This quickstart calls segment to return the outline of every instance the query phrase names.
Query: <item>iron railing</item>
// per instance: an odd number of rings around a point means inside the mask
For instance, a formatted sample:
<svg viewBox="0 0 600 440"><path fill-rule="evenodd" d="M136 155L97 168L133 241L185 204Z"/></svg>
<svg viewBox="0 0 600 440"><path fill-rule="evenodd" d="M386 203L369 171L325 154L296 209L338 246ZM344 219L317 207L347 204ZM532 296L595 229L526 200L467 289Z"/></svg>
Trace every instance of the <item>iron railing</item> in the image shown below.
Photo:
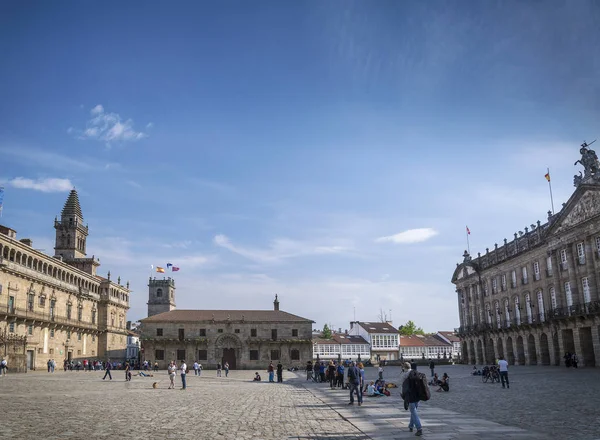
<svg viewBox="0 0 600 440"><path fill-rule="evenodd" d="M92 330L98 330L98 326L94 324L80 321L73 319L68 319L65 317L58 316L54 313L48 312L44 312L32 311L25 308L20 308L8 305L0 305L0 316L4 315L8 317L13 317L19 319L27 319L59 324Z"/></svg>

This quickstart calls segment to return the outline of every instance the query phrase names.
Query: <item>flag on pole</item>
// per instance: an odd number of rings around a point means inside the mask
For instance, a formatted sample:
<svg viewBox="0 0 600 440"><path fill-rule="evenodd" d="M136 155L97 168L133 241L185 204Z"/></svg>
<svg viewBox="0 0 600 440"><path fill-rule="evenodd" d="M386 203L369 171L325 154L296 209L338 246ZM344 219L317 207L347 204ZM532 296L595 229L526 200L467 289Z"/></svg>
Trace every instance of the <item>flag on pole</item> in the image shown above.
<svg viewBox="0 0 600 440"><path fill-rule="evenodd" d="M165 273L165 269L161 267L156 267L156 272L161 273Z"/></svg>
<svg viewBox="0 0 600 440"><path fill-rule="evenodd" d="M180 270L180 268L178 267L172 266L172 271L175 272Z"/></svg>
<svg viewBox="0 0 600 440"><path fill-rule="evenodd" d="M550 172L546 173L544 177L545 177L548 182L552 181L551 180L550 177L550 173L548 173Z"/></svg>
<svg viewBox="0 0 600 440"><path fill-rule="evenodd" d="M167 263L166 265L167 269L168 269L173 266L171 263Z"/></svg>
<svg viewBox="0 0 600 440"><path fill-rule="evenodd" d="M470 235L470 231L467 225L466 227L466 231L468 235Z"/></svg>

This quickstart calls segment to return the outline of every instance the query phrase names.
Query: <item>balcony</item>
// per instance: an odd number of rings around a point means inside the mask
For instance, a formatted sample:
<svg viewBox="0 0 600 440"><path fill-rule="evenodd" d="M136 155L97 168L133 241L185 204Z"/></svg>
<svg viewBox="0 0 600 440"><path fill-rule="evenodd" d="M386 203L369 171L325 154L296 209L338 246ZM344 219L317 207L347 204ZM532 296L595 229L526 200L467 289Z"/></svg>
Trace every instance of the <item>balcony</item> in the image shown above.
<svg viewBox="0 0 600 440"><path fill-rule="evenodd" d="M8 319L9 318L22 319L28 321L36 321L56 324L76 328L81 328L91 330L97 330L97 326L90 323L78 322L74 320L70 320L65 317L58 317L55 313L49 312L48 313L44 312L31 311L24 308L19 308L12 306L4 305L0 305L0 318Z"/></svg>

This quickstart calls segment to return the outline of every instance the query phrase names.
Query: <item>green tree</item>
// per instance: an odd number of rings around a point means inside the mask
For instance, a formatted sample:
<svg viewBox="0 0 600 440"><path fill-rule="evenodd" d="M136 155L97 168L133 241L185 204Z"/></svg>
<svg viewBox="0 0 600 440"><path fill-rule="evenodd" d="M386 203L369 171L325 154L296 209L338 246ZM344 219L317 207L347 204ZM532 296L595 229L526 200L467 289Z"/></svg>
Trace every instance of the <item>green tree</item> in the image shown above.
<svg viewBox="0 0 600 440"><path fill-rule="evenodd" d="M326 339L331 339L332 335L332 331L331 330L327 324L325 324L323 328L322 335L323 338Z"/></svg>
<svg viewBox="0 0 600 440"><path fill-rule="evenodd" d="M424 335L424 332L422 328L416 326L416 325L412 320L408 320L406 324L400 327L399 332L400 334L405 336L418 335Z"/></svg>

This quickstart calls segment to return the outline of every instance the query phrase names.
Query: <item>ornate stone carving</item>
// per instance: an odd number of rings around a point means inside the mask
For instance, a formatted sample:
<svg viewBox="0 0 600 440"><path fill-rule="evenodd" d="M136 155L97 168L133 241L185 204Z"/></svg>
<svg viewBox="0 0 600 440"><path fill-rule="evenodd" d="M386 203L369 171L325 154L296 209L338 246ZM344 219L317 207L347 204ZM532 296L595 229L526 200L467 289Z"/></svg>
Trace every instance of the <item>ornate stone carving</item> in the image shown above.
<svg viewBox="0 0 600 440"><path fill-rule="evenodd" d="M596 191L587 191L579 200L577 203L560 223L560 224L556 231L559 232L584 222L596 216L600 215L600 194Z"/></svg>
<svg viewBox="0 0 600 440"><path fill-rule="evenodd" d="M581 159L577 160L573 165L581 164L584 168L584 174L579 173L579 176L575 175L574 178L574 186L578 186L582 183L600 183L600 162L595 151L589 148L590 144L584 141L580 149Z"/></svg>

